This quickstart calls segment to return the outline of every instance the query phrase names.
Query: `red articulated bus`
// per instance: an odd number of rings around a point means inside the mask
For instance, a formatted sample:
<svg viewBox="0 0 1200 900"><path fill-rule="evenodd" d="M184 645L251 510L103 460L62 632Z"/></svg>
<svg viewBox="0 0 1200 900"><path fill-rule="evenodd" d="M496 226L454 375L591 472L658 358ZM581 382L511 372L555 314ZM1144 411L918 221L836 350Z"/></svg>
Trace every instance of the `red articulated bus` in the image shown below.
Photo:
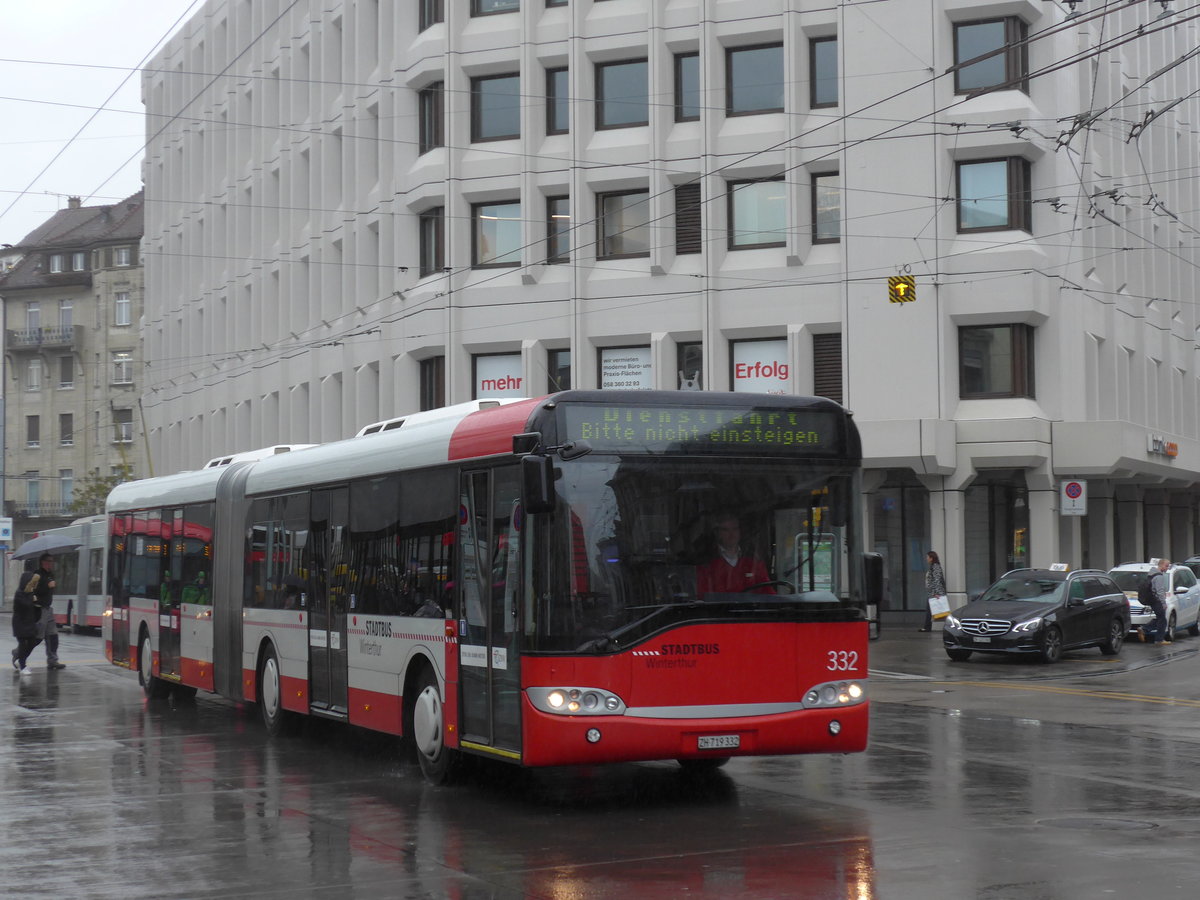
<svg viewBox="0 0 1200 900"><path fill-rule="evenodd" d="M668 759L693 768L715 768L734 756L862 751L867 742L867 610L878 603L879 579L868 575L862 546L859 436L849 413L828 399L700 392L570 391L535 399L476 401L366 427L354 438L121 485L109 497L108 607L103 632L111 662L137 671L148 696L203 690L258 704L267 732L276 733L307 714L410 737L426 778L442 782L462 754L478 754L532 767Z"/></svg>

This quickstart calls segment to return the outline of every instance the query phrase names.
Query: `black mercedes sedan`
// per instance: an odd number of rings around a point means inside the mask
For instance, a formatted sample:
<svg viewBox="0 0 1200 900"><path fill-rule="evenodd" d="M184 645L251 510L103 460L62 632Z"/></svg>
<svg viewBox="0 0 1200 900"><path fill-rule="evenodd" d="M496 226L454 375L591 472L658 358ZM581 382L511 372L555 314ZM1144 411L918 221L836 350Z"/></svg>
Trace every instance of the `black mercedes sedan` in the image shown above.
<svg viewBox="0 0 1200 900"><path fill-rule="evenodd" d="M965 661L975 652L1036 655L1049 664L1057 661L1065 650L1096 646L1106 655L1117 655L1130 628L1129 600L1108 574L1099 570L1017 569L1004 574L976 600L954 611L944 620L943 643L949 658L956 661Z"/></svg>

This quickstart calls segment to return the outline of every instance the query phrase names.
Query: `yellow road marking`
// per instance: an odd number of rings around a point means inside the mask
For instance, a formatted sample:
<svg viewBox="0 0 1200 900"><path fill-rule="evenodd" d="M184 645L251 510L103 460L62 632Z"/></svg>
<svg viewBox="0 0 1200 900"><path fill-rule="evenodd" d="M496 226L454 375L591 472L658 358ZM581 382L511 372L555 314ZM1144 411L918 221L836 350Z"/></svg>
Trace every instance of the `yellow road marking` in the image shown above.
<svg viewBox="0 0 1200 900"><path fill-rule="evenodd" d="M925 683L929 684L967 686L986 688L995 688L1088 697L1134 702L1173 705L1200 709L1200 699L1175 698L1122 692L1106 692L1075 688L1061 687L1046 685L999 682L943 681Z"/></svg>

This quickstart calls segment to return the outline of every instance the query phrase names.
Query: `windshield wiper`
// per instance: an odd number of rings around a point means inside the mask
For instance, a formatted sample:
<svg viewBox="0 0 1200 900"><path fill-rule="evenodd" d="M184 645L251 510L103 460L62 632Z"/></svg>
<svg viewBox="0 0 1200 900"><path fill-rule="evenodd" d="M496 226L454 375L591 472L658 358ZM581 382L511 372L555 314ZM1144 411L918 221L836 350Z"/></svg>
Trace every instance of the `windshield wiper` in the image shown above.
<svg viewBox="0 0 1200 900"><path fill-rule="evenodd" d="M577 648L577 652L605 652L618 647L621 636L640 627L646 622L665 610L695 608L704 606L699 600L690 600L685 602L680 602L642 606L626 607L633 610L648 609L652 611L634 621L621 626L599 637L591 639L582 644Z"/></svg>

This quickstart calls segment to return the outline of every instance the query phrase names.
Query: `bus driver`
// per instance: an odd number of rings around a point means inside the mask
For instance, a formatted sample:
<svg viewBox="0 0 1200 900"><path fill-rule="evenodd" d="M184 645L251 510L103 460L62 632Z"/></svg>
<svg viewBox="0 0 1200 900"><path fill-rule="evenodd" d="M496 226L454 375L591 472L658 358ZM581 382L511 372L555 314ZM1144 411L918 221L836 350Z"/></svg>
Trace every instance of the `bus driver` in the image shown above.
<svg viewBox="0 0 1200 900"><path fill-rule="evenodd" d="M697 567L697 596L701 599L710 592L739 593L757 585L756 593L776 593L769 585L772 581L763 562L741 547L741 531L739 518L731 513L717 518L713 531L717 550L713 559Z"/></svg>

